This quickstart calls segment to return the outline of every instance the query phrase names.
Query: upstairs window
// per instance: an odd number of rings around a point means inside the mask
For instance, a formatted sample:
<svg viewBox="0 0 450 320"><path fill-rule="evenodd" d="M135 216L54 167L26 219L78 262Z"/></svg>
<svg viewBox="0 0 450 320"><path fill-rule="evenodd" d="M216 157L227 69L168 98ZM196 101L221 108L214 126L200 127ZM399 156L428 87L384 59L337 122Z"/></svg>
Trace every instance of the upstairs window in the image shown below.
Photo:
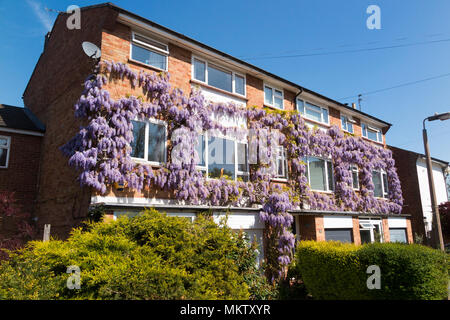
<svg viewBox="0 0 450 320"><path fill-rule="evenodd" d="M283 90L278 89L267 85L264 85L264 101L265 105L273 107L279 109L283 110L284 108L284 102L283 104L284 99Z"/></svg>
<svg viewBox="0 0 450 320"><path fill-rule="evenodd" d="M158 121L148 120L150 121L132 121L133 127L133 140L131 144L132 149L131 153L131 157L138 160L146 161L158 165L166 161L166 146L167 132L165 123Z"/></svg>
<svg viewBox="0 0 450 320"><path fill-rule="evenodd" d="M0 168L7 168L8 166L10 150L10 141L11 141L10 137L2 136L0 136Z"/></svg>
<svg viewBox="0 0 450 320"><path fill-rule="evenodd" d="M359 190L359 174L358 167L356 166L351 166L352 180L352 185L353 189L358 190Z"/></svg>
<svg viewBox="0 0 450 320"><path fill-rule="evenodd" d="M382 133L380 129L370 126L364 123L362 123L362 135L368 139L382 143L383 141L382 137Z"/></svg>
<svg viewBox="0 0 450 320"><path fill-rule="evenodd" d="M353 124L355 121L349 117L344 115L342 115L341 118L341 122L342 130L343 130L347 132L352 133L354 132L353 125Z"/></svg>
<svg viewBox="0 0 450 320"><path fill-rule="evenodd" d="M388 186L388 182L387 175L385 172L381 171L372 171L372 182L374 185L374 196L377 197L384 198L388 198L388 191L389 193Z"/></svg>
<svg viewBox="0 0 450 320"><path fill-rule="evenodd" d="M281 146L280 145L277 149L276 153L275 166L275 176L273 176L277 179L286 179L288 178L287 171L288 173L287 164L287 158L285 149Z"/></svg>
<svg viewBox="0 0 450 320"><path fill-rule="evenodd" d="M148 65L167 72L167 63L169 52L167 45L151 39L147 37L137 34L133 32L132 34L131 53L131 59Z"/></svg>
<svg viewBox="0 0 450 320"><path fill-rule="evenodd" d="M333 166L331 161L313 157L309 157L303 160L307 163L307 170L306 172L309 184L312 190L319 191L334 191L334 181Z"/></svg>
<svg viewBox="0 0 450 320"><path fill-rule="evenodd" d="M302 116L306 118L320 123L329 124L329 120L328 109L326 108L317 106L303 100L299 99L297 99L297 110Z"/></svg>
<svg viewBox="0 0 450 320"><path fill-rule="evenodd" d="M245 96L245 76L239 74L225 69L221 67L204 60L194 57L192 63L193 73L192 71L193 79L204 83L216 88L229 92Z"/></svg>

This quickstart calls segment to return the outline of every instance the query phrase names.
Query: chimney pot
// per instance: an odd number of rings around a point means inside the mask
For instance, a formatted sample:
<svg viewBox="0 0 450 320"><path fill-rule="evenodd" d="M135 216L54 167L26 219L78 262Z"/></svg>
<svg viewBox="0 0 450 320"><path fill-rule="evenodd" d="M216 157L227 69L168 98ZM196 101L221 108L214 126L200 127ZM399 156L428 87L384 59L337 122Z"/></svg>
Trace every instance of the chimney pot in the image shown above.
<svg viewBox="0 0 450 320"><path fill-rule="evenodd" d="M352 108L355 109L356 109L356 103L352 103Z"/></svg>

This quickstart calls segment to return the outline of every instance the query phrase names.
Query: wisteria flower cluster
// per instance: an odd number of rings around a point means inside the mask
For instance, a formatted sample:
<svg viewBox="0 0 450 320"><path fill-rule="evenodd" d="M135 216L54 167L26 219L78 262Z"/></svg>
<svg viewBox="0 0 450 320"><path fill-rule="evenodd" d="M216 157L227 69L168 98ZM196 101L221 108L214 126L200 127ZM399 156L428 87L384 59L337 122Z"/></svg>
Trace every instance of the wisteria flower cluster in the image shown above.
<svg viewBox="0 0 450 320"><path fill-rule="evenodd" d="M80 184L104 195L115 183L124 184L127 188L139 191L154 188L169 191L178 199L193 204L232 206L261 206L260 218L267 226L267 237L273 246L267 253L268 273L272 278L280 277L282 271L290 262L295 241L291 229L293 219L289 211L294 209L309 208L313 210L341 210L377 213L401 213L402 199L400 185L391 151L368 142L361 138L343 134L335 125L326 132L308 128L298 112L277 112L255 108L246 108L232 104L214 103L205 100L200 91L193 89L190 95L185 95L181 90L171 87L169 75L165 73L134 72L127 64L101 61L95 73L85 80L83 93L75 105L75 115L86 123L72 139L60 149L69 157L69 165L78 169ZM206 130L240 139L248 139L249 150L259 151L249 154L250 172L250 181L231 181L225 178L209 179L196 169L199 157L195 147L198 142L198 135ZM164 120L167 124L169 143L167 162L162 166L157 168L147 164L137 163L131 157L133 137L133 120L149 118ZM329 194L312 191L308 183L305 159L308 155L333 159L335 181L335 193ZM288 183L282 187L271 181L274 151L277 146L283 146L286 150L290 168ZM389 199L380 199L373 196L372 171L382 169L387 173L389 185ZM116 82L128 82L133 93L140 88L142 95L129 95L112 98L110 92ZM222 116L246 119L247 127L226 127L220 120ZM351 165L359 167L360 189L358 194L352 187L352 177L350 169ZM260 132L271 132L264 138L266 148L260 148L260 137L249 135L249 130Z"/></svg>

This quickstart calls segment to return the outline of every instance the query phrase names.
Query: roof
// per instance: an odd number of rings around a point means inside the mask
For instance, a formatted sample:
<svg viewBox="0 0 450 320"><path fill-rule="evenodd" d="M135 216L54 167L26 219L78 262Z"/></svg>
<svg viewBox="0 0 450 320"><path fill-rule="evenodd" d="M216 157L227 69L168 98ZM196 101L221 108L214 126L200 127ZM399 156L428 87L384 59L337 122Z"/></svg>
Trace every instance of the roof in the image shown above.
<svg viewBox="0 0 450 320"><path fill-rule="evenodd" d="M20 130L33 131L42 133L45 132L45 127L29 109L25 107L19 107L2 104L0 104L0 129L3 128L13 129Z"/></svg>
<svg viewBox="0 0 450 320"><path fill-rule="evenodd" d="M244 61L216 49L170 29L129 11L115 5L112 3L108 2L100 4L88 6L81 8L83 10L102 7L108 7L118 12L132 17L143 22L179 38L222 56L227 59L234 61L277 80L283 82L300 90L311 94L351 111L359 114L365 117L370 118L384 124L386 126L391 128L392 124L356 109L355 109L348 105L342 103L318 93L297 84Z"/></svg>
<svg viewBox="0 0 450 320"><path fill-rule="evenodd" d="M426 157L424 154L415 152L413 151L408 150L393 146L388 145L388 148L392 149L396 149L408 152L409 153L416 155L417 157L426 158ZM438 158L431 157L431 160L435 162L443 164L445 166L449 166L449 162L444 160L436 159Z"/></svg>

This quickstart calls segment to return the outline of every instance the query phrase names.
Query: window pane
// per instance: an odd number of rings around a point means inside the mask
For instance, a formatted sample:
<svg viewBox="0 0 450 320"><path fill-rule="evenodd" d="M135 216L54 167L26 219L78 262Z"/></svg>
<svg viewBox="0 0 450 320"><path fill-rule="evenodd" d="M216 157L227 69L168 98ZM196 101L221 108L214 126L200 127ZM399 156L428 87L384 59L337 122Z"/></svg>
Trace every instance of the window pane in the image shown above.
<svg viewBox="0 0 450 320"><path fill-rule="evenodd" d="M328 190L334 190L334 175L332 163L333 162L327 161L327 165L328 181Z"/></svg>
<svg viewBox="0 0 450 320"><path fill-rule="evenodd" d="M245 95L245 80L243 77L236 75L235 76L235 92L242 95Z"/></svg>
<svg viewBox="0 0 450 320"><path fill-rule="evenodd" d="M166 56L141 47L134 44L132 44L132 59L152 66L161 69L166 70Z"/></svg>
<svg viewBox="0 0 450 320"><path fill-rule="evenodd" d="M353 133L353 124L351 122L347 122L347 131L351 133Z"/></svg>
<svg viewBox="0 0 450 320"><path fill-rule="evenodd" d="M374 196L377 197L383 197L382 188L381 182L382 183L380 175L380 172L374 171L372 173L372 181L374 185Z"/></svg>
<svg viewBox="0 0 450 320"><path fill-rule="evenodd" d="M132 121L133 129L133 140L131 143L132 150L131 153L131 157L137 158L144 159L145 145L145 128L146 124L143 122L136 121Z"/></svg>
<svg viewBox="0 0 450 320"><path fill-rule="evenodd" d="M237 144L238 160L238 171L245 172L249 171L248 170L247 159L247 144L239 143Z"/></svg>
<svg viewBox="0 0 450 320"><path fill-rule="evenodd" d="M325 240L328 241L336 241L347 242L351 243L352 241L352 229L325 229Z"/></svg>
<svg viewBox="0 0 450 320"><path fill-rule="evenodd" d="M404 229L389 229L390 235L390 242L394 242L407 243L406 234L406 230Z"/></svg>
<svg viewBox="0 0 450 320"><path fill-rule="evenodd" d="M272 105L273 103L273 92L271 88L267 87L264 88L265 99L265 103L268 104Z"/></svg>
<svg viewBox="0 0 450 320"><path fill-rule="evenodd" d="M387 174L383 173L382 176L383 180L384 194L383 196L386 197L388 196L388 183Z"/></svg>
<svg viewBox="0 0 450 320"><path fill-rule="evenodd" d="M234 180L235 178L234 141L215 137L209 137L208 142L208 166L209 176L213 178L227 177Z"/></svg>
<svg viewBox="0 0 450 320"><path fill-rule="evenodd" d="M194 59L194 79L204 82L206 81L205 74L206 67L204 62Z"/></svg>
<svg viewBox="0 0 450 320"><path fill-rule="evenodd" d="M368 229L364 230L360 230L360 232L361 244L370 243L371 243L371 239L370 230L366 230Z"/></svg>
<svg viewBox="0 0 450 320"><path fill-rule="evenodd" d="M196 146L196 151L198 155L199 160L197 163L197 165L201 166L205 166L205 139L203 134L202 134L198 136L198 143Z"/></svg>
<svg viewBox="0 0 450 320"><path fill-rule="evenodd" d="M274 99L274 106L279 109L283 109L283 99L277 96L275 96Z"/></svg>
<svg viewBox="0 0 450 320"><path fill-rule="evenodd" d="M343 116L341 116L341 125L343 130L347 130L347 122L345 117Z"/></svg>
<svg viewBox="0 0 450 320"><path fill-rule="evenodd" d="M320 122L322 122L322 116L321 109L308 103L306 103L305 113L307 117L313 120Z"/></svg>
<svg viewBox="0 0 450 320"><path fill-rule="evenodd" d="M159 124L149 123L149 131L148 154L148 161L152 161L161 163L165 161L165 125Z"/></svg>
<svg viewBox="0 0 450 320"><path fill-rule="evenodd" d="M8 150L3 148L0 148L0 167L4 167L6 166L7 154Z"/></svg>
<svg viewBox="0 0 450 320"><path fill-rule="evenodd" d="M362 135L365 137L367 137L367 128L365 124L363 122L362 125Z"/></svg>
<svg viewBox="0 0 450 320"><path fill-rule="evenodd" d="M325 167L325 161L321 159L314 158L310 158L309 161L309 168L310 184L312 189L317 190L321 190L325 191L326 186Z"/></svg>
<svg viewBox="0 0 450 320"><path fill-rule="evenodd" d="M297 99L297 111L298 111L302 114L304 114L304 104L303 100Z"/></svg>
<svg viewBox="0 0 450 320"><path fill-rule="evenodd" d="M352 172L353 188L356 189L360 188L359 187L359 181L358 172L356 168L354 168L353 167Z"/></svg>
<svg viewBox="0 0 450 320"><path fill-rule="evenodd" d="M8 140L4 138L0 138L0 147L7 147L8 144Z"/></svg>
<svg viewBox="0 0 450 320"><path fill-rule="evenodd" d="M231 72L225 72L214 67L210 65L208 65L208 84L217 88L231 92L232 92L232 76Z"/></svg>
<svg viewBox="0 0 450 320"><path fill-rule="evenodd" d="M372 140L377 141L378 141L378 133L375 131L368 129L367 130L367 137Z"/></svg>
<svg viewBox="0 0 450 320"><path fill-rule="evenodd" d="M328 123L329 121L328 114L328 110L324 108L322 109L323 121L324 123Z"/></svg>

